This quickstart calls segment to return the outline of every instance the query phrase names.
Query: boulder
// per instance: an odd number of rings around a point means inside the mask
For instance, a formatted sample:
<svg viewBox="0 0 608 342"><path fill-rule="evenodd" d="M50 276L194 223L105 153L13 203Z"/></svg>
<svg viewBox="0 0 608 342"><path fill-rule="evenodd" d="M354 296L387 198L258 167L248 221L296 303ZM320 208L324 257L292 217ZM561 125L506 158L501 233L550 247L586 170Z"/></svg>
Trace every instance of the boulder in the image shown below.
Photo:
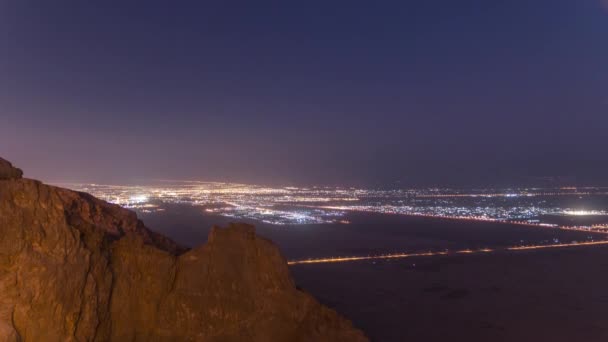
<svg viewBox="0 0 608 342"><path fill-rule="evenodd" d="M0 180L20 179L23 175L23 173L20 169L13 167L11 163L4 159L0 158Z"/></svg>

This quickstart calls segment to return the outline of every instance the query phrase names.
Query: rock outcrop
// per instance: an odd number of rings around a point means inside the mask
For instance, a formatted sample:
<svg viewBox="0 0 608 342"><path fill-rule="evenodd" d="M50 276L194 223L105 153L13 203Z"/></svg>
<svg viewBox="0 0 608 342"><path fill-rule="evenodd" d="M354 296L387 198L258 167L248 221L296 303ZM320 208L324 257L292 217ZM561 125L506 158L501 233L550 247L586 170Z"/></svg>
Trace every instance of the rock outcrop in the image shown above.
<svg viewBox="0 0 608 342"><path fill-rule="evenodd" d="M4 159L0 158L0 180L17 179L18 179L22 178L23 174L22 170L19 169L12 166L12 164Z"/></svg>
<svg viewBox="0 0 608 342"><path fill-rule="evenodd" d="M256 235L253 226L235 223L226 228L212 228L207 244L191 250L184 249L169 239L147 229L134 213L86 194L46 185L34 180L23 179L21 171L0 159L0 341L288 341L367 341L366 337L348 321L295 287L284 259L275 244Z"/></svg>

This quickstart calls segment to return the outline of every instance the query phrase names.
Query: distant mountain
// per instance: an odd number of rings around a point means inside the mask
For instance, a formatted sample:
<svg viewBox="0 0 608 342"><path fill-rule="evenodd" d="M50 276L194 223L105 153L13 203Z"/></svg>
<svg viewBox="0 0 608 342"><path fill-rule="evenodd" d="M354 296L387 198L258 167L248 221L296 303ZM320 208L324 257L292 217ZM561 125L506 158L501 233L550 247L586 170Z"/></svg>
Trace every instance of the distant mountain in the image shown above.
<svg viewBox="0 0 608 342"><path fill-rule="evenodd" d="M296 288L278 248L272 242L256 236L254 226L233 224L226 228L213 228L205 245L188 251L169 239L146 228L133 212L97 199L89 195L43 184L38 181L22 178L22 172L0 158L0 341L272 341L366 341L364 334L332 310L321 305L312 297Z"/></svg>

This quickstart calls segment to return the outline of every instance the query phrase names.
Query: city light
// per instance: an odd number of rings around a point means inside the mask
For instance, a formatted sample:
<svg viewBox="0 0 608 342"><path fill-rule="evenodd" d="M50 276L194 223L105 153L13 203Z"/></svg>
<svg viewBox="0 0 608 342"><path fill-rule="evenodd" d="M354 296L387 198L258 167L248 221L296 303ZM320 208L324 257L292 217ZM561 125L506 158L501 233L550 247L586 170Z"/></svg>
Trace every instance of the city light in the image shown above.
<svg viewBox="0 0 608 342"><path fill-rule="evenodd" d="M201 212L239 219L253 220L275 225L290 225L350 223L349 213L373 213L457 220L488 222L535 227L591 231L602 233L608 232L608 222L596 222L589 224L555 220L560 217L608 216L608 208L579 209L565 206L567 197L588 198L608 195L607 188L599 187L526 188L457 190L445 188L411 189L374 189L327 187L272 187L232 183L186 181L187 182L168 181L146 186L122 186L91 184L61 184L75 190L88 192L107 201L143 212L164 211L163 204L186 204L201 208Z"/></svg>
<svg viewBox="0 0 608 342"><path fill-rule="evenodd" d="M608 215L608 213L604 211L590 210L566 210L562 213L565 215L574 216L595 216Z"/></svg>
<svg viewBox="0 0 608 342"><path fill-rule="evenodd" d="M604 240L600 241L576 242L557 244L535 245L517 246L500 249L491 249L487 248L475 250L468 249L452 252L444 251L416 253L399 253L379 255L342 257L333 257L312 259L294 260L287 262L290 266L306 264L342 263L347 262L371 260L381 260L398 259L416 257L425 257L442 256L456 254L478 254L491 253L501 251L521 251L554 248L580 247L587 246L608 245L608 241Z"/></svg>

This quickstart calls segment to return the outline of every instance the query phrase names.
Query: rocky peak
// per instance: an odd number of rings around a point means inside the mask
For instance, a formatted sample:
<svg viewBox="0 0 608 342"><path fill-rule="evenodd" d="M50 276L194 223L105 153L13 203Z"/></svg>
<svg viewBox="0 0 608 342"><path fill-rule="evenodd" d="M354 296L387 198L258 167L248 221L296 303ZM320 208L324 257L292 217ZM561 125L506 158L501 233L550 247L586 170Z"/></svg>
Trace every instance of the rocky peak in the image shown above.
<svg viewBox="0 0 608 342"><path fill-rule="evenodd" d="M253 225L233 224L226 228L213 227L207 244L190 250L182 248L169 239L148 229L133 212L97 199L90 195L43 184L37 181L21 178L21 171L2 159L0 171L0 341L236 341L367 341L366 337L348 321L295 287L285 260L277 247L270 241L257 236Z"/></svg>
<svg viewBox="0 0 608 342"><path fill-rule="evenodd" d="M22 170L19 169L12 166L12 164L6 160L2 158L0 158L0 180L3 180L18 179L22 178L23 174Z"/></svg>

